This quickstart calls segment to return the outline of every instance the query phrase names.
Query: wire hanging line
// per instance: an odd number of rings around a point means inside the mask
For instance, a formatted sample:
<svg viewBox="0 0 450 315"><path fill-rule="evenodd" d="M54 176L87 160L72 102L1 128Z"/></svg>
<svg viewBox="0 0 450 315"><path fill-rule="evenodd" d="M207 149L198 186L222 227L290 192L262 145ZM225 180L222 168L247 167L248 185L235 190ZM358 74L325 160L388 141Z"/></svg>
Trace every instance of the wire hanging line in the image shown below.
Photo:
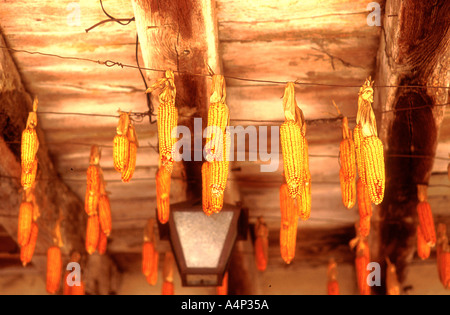
<svg viewBox="0 0 450 315"><path fill-rule="evenodd" d="M109 67L118 66L122 68L127 68L165 73L166 69L159 69L143 67L136 65L125 64L117 61L93 59L80 57L69 56L65 56L37 51L30 51L23 49L17 49L4 46L0 46L0 48L17 53L24 53L34 55L40 55L48 57L58 58L68 60L90 62ZM450 89L450 86L440 86L418 85L374 85L373 88L420 88L425 89L429 88L434 89ZM314 82L302 82L297 80L292 83L297 85L312 86L338 87L345 88L359 88L362 86L358 85L330 84ZM267 83L281 85L286 85L289 81L283 81L245 78L227 75L224 75L224 78L250 82ZM192 73L185 71L173 70L173 72L183 75L207 77L211 77L210 73L206 74Z"/></svg>

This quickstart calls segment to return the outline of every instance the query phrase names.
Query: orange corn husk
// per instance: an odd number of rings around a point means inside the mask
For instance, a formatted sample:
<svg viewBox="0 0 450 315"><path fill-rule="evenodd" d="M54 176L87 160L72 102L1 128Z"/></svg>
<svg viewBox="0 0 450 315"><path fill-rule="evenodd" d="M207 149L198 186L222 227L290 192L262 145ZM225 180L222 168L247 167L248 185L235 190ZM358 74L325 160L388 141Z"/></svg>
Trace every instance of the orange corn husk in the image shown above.
<svg viewBox="0 0 450 315"><path fill-rule="evenodd" d="M365 178L365 171L364 160L363 158L361 149L363 136L362 135L361 127L358 123L354 128L353 132L353 136L355 148L355 153L357 168L358 173L359 177L364 184L366 183Z"/></svg>
<svg viewBox="0 0 450 315"><path fill-rule="evenodd" d="M32 224L33 220L32 221L33 215L33 206L31 202L27 202L25 201L21 203L19 211L18 226L18 242L19 246L24 246L28 244L30 237Z"/></svg>
<svg viewBox="0 0 450 315"><path fill-rule="evenodd" d="M429 258L431 250L431 248L426 241L424 237L421 229L419 225L417 228L417 253L419 257L423 260L425 260Z"/></svg>
<svg viewBox="0 0 450 315"><path fill-rule="evenodd" d="M437 229L438 236L437 243L437 263L439 278L442 284L446 289L450 289L450 247L448 238L447 233L447 228L445 224L439 223Z"/></svg>
<svg viewBox="0 0 450 315"><path fill-rule="evenodd" d="M162 295L174 295L174 286L173 282L168 281L164 281L162 287Z"/></svg>
<svg viewBox="0 0 450 315"><path fill-rule="evenodd" d="M128 162L125 168L123 169L122 174L122 181L125 182L129 182L131 179L134 173L136 165L136 160L138 144L137 136L136 131L134 126L130 124L128 131L129 147L129 151Z"/></svg>
<svg viewBox="0 0 450 315"><path fill-rule="evenodd" d="M357 278L357 282L360 295L371 295L371 287L367 283L367 277L369 273L366 266L370 263L370 254L369 247L367 241L360 241L357 246L356 252L355 265Z"/></svg>
<svg viewBox="0 0 450 315"><path fill-rule="evenodd" d="M327 289L328 295L338 295L340 294L339 289L339 284L337 280L337 265L333 258L331 259L328 265L327 272L327 280L328 278L327 285Z"/></svg>
<svg viewBox="0 0 450 315"><path fill-rule="evenodd" d="M280 245L281 255L284 261L288 264L292 261L295 256L296 247L297 227L298 221L296 199L291 198L289 194L289 188L287 184L282 184L280 188L280 203L281 217L280 240Z"/></svg>
<svg viewBox="0 0 450 315"><path fill-rule="evenodd" d="M97 249L99 241L100 226L99 221L98 215L93 215L88 217L86 233L85 247L89 255L93 254Z"/></svg>
<svg viewBox="0 0 450 315"><path fill-rule="evenodd" d="M107 247L108 237L100 228L99 234L99 238L97 252L98 250L99 255L103 255L106 253Z"/></svg>
<svg viewBox="0 0 450 315"><path fill-rule="evenodd" d="M55 294L59 290L60 286L61 278L62 266L61 251L58 246L53 246L48 249L47 254L47 263L46 284L46 288L47 292L51 294Z"/></svg>
<svg viewBox="0 0 450 315"><path fill-rule="evenodd" d="M21 252L20 256L22 264L24 267L29 263L31 262L34 252L39 230L38 225L34 222L32 222L30 236L29 241L26 245L21 247Z"/></svg>
<svg viewBox="0 0 450 315"><path fill-rule="evenodd" d="M362 140L361 149L362 155L364 160L365 174L365 178L370 197L372 202L377 205L381 203L384 197L385 183L385 173L384 152L383 145L381 141L378 137L374 136L366 137Z"/></svg>
<svg viewBox="0 0 450 315"><path fill-rule="evenodd" d="M87 182L85 200L85 210L88 215L92 215L97 213L98 209L98 203L100 195L101 177L101 173L99 165L89 165L87 172Z"/></svg>
<svg viewBox="0 0 450 315"><path fill-rule="evenodd" d="M112 226L111 211L109 198L107 194L102 194L99 199L98 206L98 213L100 225L101 229L106 236L109 236L112 229Z"/></svg>
<svg viewBox="0 0 450 315"><path fill-rule="evenodd" d="M170 215L170 195L171 177L171 173L164 167L160 167L157 172L156 177L157 210L158 216L158 220L163 224L167 223Z"/></svg>
<svg viewBox="0 0 450 315"><path fill-rule="evenodd" d="M202 208L205 214L209 216L213 213L211 202L211 198L212 198L211 194L210 179L211 175L210 174L210 163L205 161L202 165L201 174L202 172Z"/></svg>
<svg viewBox="0 0 450 315"><path fill-rule="evenodd" d="M151 273L153 269L154 258L155 252L154 244L153 242L145 241L143 245L142 256L142 271L145 276L149 276Z"/></svg>
<svg viewBox="0 0 450 315"><path fill-rule="evenodd" d="M255 258L256 266L259 271L265 271L267 267L268 259L268 229L262 217L259 217L255 226L255 233L256 237L254 247L255 245Z"/></svg>
<svg viewBox="0 0 450 315"><path fill-rule="evenodd" d="M224 277L223 275L222 283L221 285L216 287L216 291L217 295L227 295L228 293L228 272L225 272Z"/></svg>
<svg viewBox="0 0 450 315"><path fill-rule="evenodd" d="M387 295L400 295L400 285L398 279L395 265L387 258L386 261L387 265L386 276L386 287Z"/></svg>
<svg viewBox="0 0 450 315"><path fill-rule="evenodd" d="M155 249L154 253L153 258L154 256L150 274L146 277L147 282L151 285L154 286L156 285L158 277L158 268L159 258L159 254Z"/></svg>
<svg viewBox="0 0 450 315"><path fill-rule="evenodd" d="M29 164L29 168L27 169L23 168L21 174L21 184L24 189L28 189L32 187L35 182L36 178L37 171L38 161L36 158L34 161Z"/></svg>
<svg viewBox="0 0 450 315"><path fill-rule="evenodd" d="M436 243L436 235L434 221L433 216L430 205L427 201L423 201L418 203L417 207L417 211L419 220L419 225L425 239L429 246L434 247Z"/></svg>

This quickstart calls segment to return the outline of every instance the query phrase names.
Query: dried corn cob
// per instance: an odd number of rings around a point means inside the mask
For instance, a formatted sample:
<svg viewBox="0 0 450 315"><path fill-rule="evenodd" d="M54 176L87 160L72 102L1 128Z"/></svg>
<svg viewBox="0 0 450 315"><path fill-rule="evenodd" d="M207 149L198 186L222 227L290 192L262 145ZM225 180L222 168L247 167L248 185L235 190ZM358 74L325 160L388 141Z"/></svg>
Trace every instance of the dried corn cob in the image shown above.
<svg viewBox="0 0 450 315"><path fill-rule="evenodd" d="M27 202L25 201L21 203L19 211L18 228L18 243L20 247L27 245L29 241L30 237L32 224L33 206L31 202Z"/></svg>
<svg viewBox="0 0 450 315"><path fill-rule="evenodd" d="M96 214L95 214L88 217L87 227L86 232L86 239L85 243L86 251L87 251L89 255L91 255L97 250L99 239L100 228L98 215Z"/></svg>
<svg viewBox="0 0 450 315"><path fill-rule="evenodd" d="M347 209L350 209L355 205L356 201L356 184L355 180L346 180L344 175L342 171L339 172L340 178L340 182L342 201L344 205Z"/></svg>
<svg viewBox="0 0 450 315"><path fill-rule="evenodd" d="M174 293L173 277L173 273L174 257L172 252L168 251L165 254L163 268L163 281L162 294L165 295L173 295Z"/></svg>
<svg viewBox="0 0 450 315"><path fill-rule="evenodd" d="M159 257L159 253L155 250L153 257L154 257L150 274L146 277L147 282L151 285L153 286L156 285L158 277L158 267Z"/></svg>
<svg viewBox="0 0 450 315"><path fill-rule="evenodd" d="M21 247L21 252L20 256L22 264L24 267L29 263L31 262L34 252L39 230L38 226L34 221L31 226L31 231L29 241L26 245Z"/></svg>
<svg viewBox="0 0 450 315"><path fill-rule="evenodd" d="M434 247L436 243L436 234L433 216L430 205L427 201L422 201L424 202L419 202L417 206L417 210L419 221L420 228L423 234L424 238L429 246Z"/></svg>
<svg viewBox="0 0 450 315"><path fill-rule="evenodd" d="M294 121L285 121L281 126L280 130L282 154L284 166L284 171L289 189L290 196L295 199L301 192L301 187L304 183L303 154L304 149L303 146L304 144L303 137L300 126Z"/></svg>
<svg viewBox="0 0 450 315"><path fill-rule="evenodd" d="M106 252L107 248L107 244L108 238L104 232L100 229L99 234L98 248L97 248L99 255L104 255Z"/></svg>
<svg viewBox="0 0 450 315"><path fill-rule="evenodd" d="M431 248L426 241L424 237L421 229L420 226L417 226L417 252L419 257L423 260L429 259Z"/></svg>
<svg viewBox="0 0 450 315"><path fill-rule="evenodd" d="M108 237L109 236L112 229L111 211L109 198L107 194L102 194L99 199L98 206L98 213L100 224L101 229L104 234Z"/></svg>
<svg viewBox="0 0 450 315"><path fill-rule="evenodd" d="M143 245L142 256L142 271L145 276L149 276L153 270L154 257L155 253L154 243L149 241L145 241Z"/></svg>
<svg viewBox="0 0 450 315"><path fill-rule="evenodd" d="M288 185L284 183L280 188L280 204L281 216L280 239L280 247L281 255L284 261L289 265L295 256L297 231L298 217L297 215L298 211L296 201L297 200L290 197Z"/></svg>
<svg viewBox="0 0 450 315"><path fill-rule="evenodd" d="M357 183L357 197L358 201L359 221L359 232L362 237L367 237L370 232L370 225L372 214L372 206L369 194L366 187L363 183L361 178L358 178Z"/></svg>
<svg viewBox="0 0 450 315"><path fill-rule="evenodd" d="M122 181L125 182L129 182L131 179L134 173L136 164L136 159L138 144L137 136L136 133L134 125L130 125L128 130L129 148L129 155L127 164L125 168L123 169L122 174Z"/></svg>
<svg viewBox="0 0 450 315"><path fill-rule="evenodd" d="M114 167L118 172L122 172L127 166L129 159L129 147L128 130L130 123L129 114L124 112L119 111L120 113L119 121L118 125L116 129L116 134L113 140L113 159Z"/></svg>
<svg viewBox="0 0 450 315"><path fill-rule="evenodd" d="M351 133L348 128L348 124L346 116L344 117L343 122L343 139L340 144L340 179L342 199L344 205L347 209L351 209L355 205L356 201L356 188L355 184L356 174L356 167L355 146L354 142L351 137Z"/></svg>
<svg viewBox="0 0 450 315"><path fill-rule="evenodd" d="M97 213L98 209L98 203L100 195L100 188L101 184L100 169L98 165L90 165L87 170L87 183L85 199L85 210L88 215L92 215Z"/></svg>
<svg viewBox="0 0 450 315"><path fill-rule="evenodd" d="M27 128L22 132L21 151L21 162L22 170L28 173L32 171L33 165L36 159L36 155L39 147L39 142L35 128Z"/></svg>
<svg viewBox="0 0 450 315"><path fill-rule="evenodd" d="M166 167L160 167L156 175L156 183L157 203L157 207L158 217L159 221L163 224L167 223L170 213L170 192L171 178L171 174Z"/></svg>
<svg viewBox="0 0 450 315"><path fill-rule="evenodd" d="M368 188L369 194L372 202L377 205L381 203L384 197L385 183L385 171L384 156L383 145L379 138L375 136L372 136L363 138L361 150L364 161L366 184Z"/></svg>
<svg viewBox="0 0 450 315"><path fill-rule="evenodd" d="M22 187L26 190L32 187L35 182L37 171L38 161L36 158L32 163L27 166L30 168L22 168L21 179L21 183Z"/></svg>
<svg viewBox="0 0 450 315"><path fill-rule="evenodd" d="M359 177L364 184L366 185L364 160L362 154L362 142L363 138L362 134L361 127L358 123L354 128L353 135L355 147L355 153L356 159L357 169L359 176Z"/></svg>
<svg viewBox="0 0 450 315"><path fill-rule="evenodd" d="M162 295L174 295L174 286L173 282L168 281L164 281L162 287Z"/></svg>
<svg viewBox="0 0 450 315"><path fill-rule="evenodd" d="M258 271L265 271L267 266L268 260L268 229L262 217L259 217L255 226L255 233L256 237L254 247L255 245L255 260Z"/></svg>
<svg viewBox="0 0 450 315"><path fill-rule="evenodd" d="M210 163L205 161L202 165L202 170L201 168L202 176L202 208L205 214L209 216L213 213L211 202L211 198L212 198L211 194L210 179L211 178L210 171Z"/></svg>
<svg viewBox="0 0 450 315"><path fill-rule="evenodd" d="M300 188L300 194L297 199L298 207L298 214L301 220L305 221L308 220L311 214L311 177L309 169L308 145L308 143L305 137L303 137L303 150L302 154L303 158L303 184Z"/></svg>
<svg viewBox="0 0 450 315"><path fill-rule="evenodd" d="M61 251L58 246L53 246L48 249L47 254L47 263L46 284L46 288L47 292L51 294L55 294L59 290L60 286L61 278L62 266Z"/></svg>
<svg viewBox="0 0 450 315"><path fill-rule="evenodd" d="M331 259L328 265L327 274L328 281L327 284L327 289L328 295L339 295L339 284L337 280L337 265L333 258Z"/></svg>
<svg viewBox="0 0 450 315"><path fill-rule="evenodd" d="M370 263L370 253L367 241L360 241L357 246L356 253L355 265L356 269L357 281L360 295L371 295L371 287L368 285L367 280L369 273L366 266Z"/></svg>
<svg viewBox="0 0 450 315"><path fill-rule="evenodd" d="M387 265L386 278L387 295L400 295L400 286L397 275L396 268L394 264L390 262L389 258L387 258L386 261Z"/></svg>
<svg viewBox="0 0 450 315"><path fill-rule="evenodd" d="M439 278L445 289L450 289L450 247L447 234L447 228L445 224L439 223L437 229L438 236L437 243L437 263Z"/></svg>
<svg viewBox="0 0 450 315"><path fill-rule="evenodd" d="M223 275L222 283L221 285L216 287L216 291L217 295L227 295L228 293L228 272L225 272L224 277Z"/></svg>

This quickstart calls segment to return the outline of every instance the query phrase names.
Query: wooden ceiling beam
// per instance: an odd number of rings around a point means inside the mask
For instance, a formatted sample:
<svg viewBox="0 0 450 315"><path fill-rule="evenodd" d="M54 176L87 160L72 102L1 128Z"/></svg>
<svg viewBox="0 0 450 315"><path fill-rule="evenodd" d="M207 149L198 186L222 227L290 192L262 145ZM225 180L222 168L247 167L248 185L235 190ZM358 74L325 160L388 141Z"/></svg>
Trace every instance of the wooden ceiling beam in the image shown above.
<svg viewBox="0 0 450 315"><path fill-rule="evenodd" d="M385 111L393 111L377 117L381 123L379 133L385 146L386 160L386 189L384 201L378 208L373 241L373 258L377 260L384 266L385 257L389 257L396 265L400 282L404 285L407 278L407 267L414 257L416 248L416 227L418 223L416 207L418 201L416 185L421 184L428 185L433 165L433 159L425 158L405 158L393 157L388 155L414 155L435 156L439 131L444 114L444 107L438 105L448 103L449 93L448 89L450 77L448 70L450 63L450 30L448 26L448 17L450 13L450 3L444 0L420 2L409 0L387 0L386 4L384 22L378 55L378 62L375 85L388 86L442 86L448 88L377 88L375 92L376 112ZM384 293L384 286L378 292Z"/></svg>

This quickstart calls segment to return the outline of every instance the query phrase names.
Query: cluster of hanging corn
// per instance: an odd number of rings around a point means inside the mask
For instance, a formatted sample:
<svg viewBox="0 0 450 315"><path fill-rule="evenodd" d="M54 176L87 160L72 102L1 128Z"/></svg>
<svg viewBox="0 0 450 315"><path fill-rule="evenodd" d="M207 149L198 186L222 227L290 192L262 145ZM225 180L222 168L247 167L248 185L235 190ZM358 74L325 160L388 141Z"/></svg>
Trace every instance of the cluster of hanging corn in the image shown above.
<svg viewBox="0 0 450 315"><path fill-rule="evenodd" d="M87 170L87 182L85 200L85 210L88 216L85 245L86 250L89 254L93 254L97 249L100 255L106 253L107 239L111 232L112 226L110 202L106 190L106 182L104 181L102 169L99 164L101 153L98 146L94 145L91 147L90 160L90 164Z"/></svg>
<svg viewBox="0 0 450 315"><path fill-rule="evenodd" d="M437 257L436 255L439 278L442 284L446 289L450 289L450 246L447 232L447 228L445 224L439 223L437 229Z"/></svg>
<svg viewBox="0 0 450 315"><path fill-rule="evenodd" d="M164 224L168 221L170 213L170 196L171 174L172 174L175 154L174 147L177 140L173 133L178 123L178 112L175 105L176 89L174 81L174 75L173 71L167 70L164 77L160 79L147 89L146 93L150 93L157 89L161 89L159 96L159 102L157 122L158 130L159 154L159 168L156 174L157 206L158 218L160 222Z"/></svg>
<svg viewBox="0 0 450 315"><path fill-rule="evenodd" d="M263 217L258 217L254 230L255 236L255 241L254 245L255 251L255 258L256 266L259 271L265 271L267 266L268 260L268 232L269 234L268 228L264 221Z"/></svg>
<svg viewBox="0 0 450 315"><path fill-rule="evenodd" d="M21 250L20 257L23 266L25 266L31 262L34 252L39 230L37 223L37 219L39 218L40 214L39 208L36 199L34 191L34 184L33 187L24 191L24 198L21 204L19 209L18 230L18 234L17 239Z"/></svg>
<svg viewBox="0 0 450 315"><path fill-rule="evenodd" d="M150 285L155 286L157 281L158 271L159 254L155 247L154 227L155 221L151 218L147 223L144 233L144 239L142 251L142 271L147 281Z"/></svg>
<svg viewBox="0 0 450 315"><path fill-rule="evenodd" d="M356 126L354 130L354 138L357 162L359 175L362 181L367 187L371 201L377 205L381 203L384 197L385 183L385 167L383 145L378 136L375 115L372 108L373 98L373 82L369 76L359 91L358 105L358 109L356 121Z"/></svg>
<svg viewBox="0 0 450 315"><path fill-rule="evenodd" d="M309 219L311 211L311 177L309 169L308 144L305 136L306 130L306 123L302 111L297 105L295 97L295 86L293 82L289 82L286 87L283 98L283 108L285 116L285 121L280 128L280 134L282 153L284 168L284 178L286 182L281 185L280 190L280 205L281 215L280 238L280 247L281 255L284 261L289 264L293 259L295 254L298 219L305 220Z"/></svg>
<svg viewBox="0 0 450 315"><path fill-rule="evenodd" d="M37 123L37 107L38 101L35 97L33 104L33 111L29 113L27 121L26 126L22 133L21 146L21 165L22 169L21 174L21 185L25 190L31 188L35 182L37 170L38 162L36 156L39 146L39 141L37 135L36 129Z"/></svg>
<svg viewBox="0 0 450 315"><path fill-rule="evenodd" d="M120 113L118 125L116 129L116 134L113 140L113 161L115 170L121 173L122 182L129 182L134 174L136 163L137 148L139 147L136 131L134 125L130 121L129 114L124 112L119 111Z"/></svg>
<svg viewBox="0 0 450 315"><path fill-rule="evenodd" d="M327 270L327 289L328 295L339 295L340 293L339 288L339 284L337 280L337 264L335 260L334 259L330 259Z"/></svg>
<svg viewBox="0 0 450 315"><path fill-rule="evenodd" d="M208 216L214 213L220 212L223 206L224 194L227 182L229 167L229 161L231 141L231 137L228 128L230 120L229 111L228 107L225 102L226 97L225 78L221 75L213 75L212 80L210 103L208 111L207 133L205 149L206 153L206 161L202 166L202 204L203 210Z"/></svg>

